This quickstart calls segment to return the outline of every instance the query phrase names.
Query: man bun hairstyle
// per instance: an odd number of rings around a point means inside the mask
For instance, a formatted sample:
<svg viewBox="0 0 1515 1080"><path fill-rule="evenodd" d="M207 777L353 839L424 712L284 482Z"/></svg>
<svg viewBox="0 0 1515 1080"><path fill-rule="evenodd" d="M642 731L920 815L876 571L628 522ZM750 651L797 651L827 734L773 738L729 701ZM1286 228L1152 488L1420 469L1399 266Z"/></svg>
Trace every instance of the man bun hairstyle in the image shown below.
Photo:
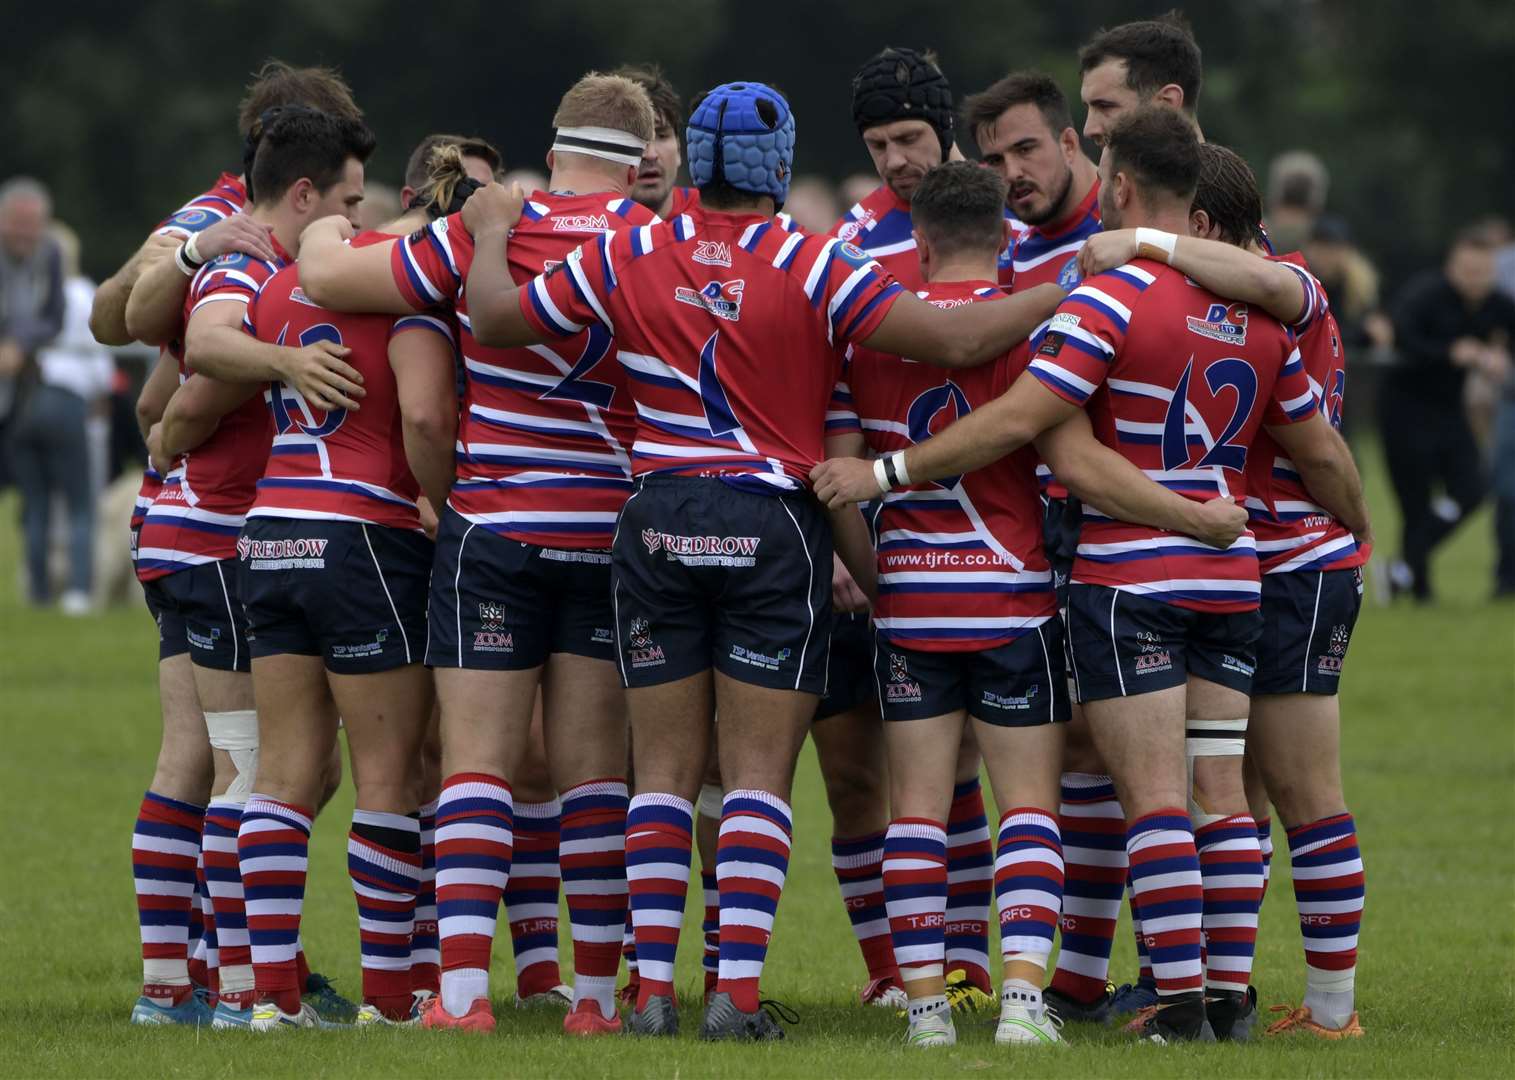
<svg viewBox="0 0 1515 1080"><path fill-rule="evenodd" d="M1121 116L1107 134L1105 148L1110 157L1110 176L1122 171L1133 177L1143 198L1149 200L1150 194L1161 191L1182 200L1186 207L1192 204L1201 169L1200 144L1192 123L1176 110L1160 106L1148 105Z"/></svg>
<svg viewBox="0 0 1515 1080"><path fill-rule="evenodd" d="M416 190L405 210L423 208L431 220L461 211L468 197L483 185L468 175L464 159L465 151L463 144L456 142L442 142L431 147L426 162L426 172L419 184L406 184Z"/></svg>
<svg viewBox="0 0 1515 1080"><path fill-rule="evenodd" d="M1192 205L1192 211L1204 211L1212 223L1219 228L1223 241L1237 246L1248 247L1262 240L1261 223L1263 216L1262 199L1254 173L1246 161L1231 149L1214 143L1199 144L1200 171Z"/></svg>
<svg viewBox="0 0 1515 1080"><path fill-rule="evenodd" d="M944 163L928 170L911 197L911 215L913 223L927 238L931 246L947 253L976 249L992 256L1000 251L1003 245L1004 202L1007 187L997 172L967 161Z"/></svg>
<svg viewBox="0 0 1515 1080"><path fill-rule="evenodd" d="M270 202L278 200L301 178L309 179L318 192L325 192L340 180L349 157L365 163L376 145L374 135L361 120L330 115L312 108L297 105L268 111L255 123L253 131L258 138L257 152L248 179L249 199Z"/></svg>
<svg viewBox="0 0 1515 1080"><path fill-rule="evenodd" d="M939 140L942 160L946 161L954 141L955 125L954 101L949 83L938 65L935 54L902 47L886 47L863 64L854 77L852 107L854 121L860 134L872 127L903 120L922 120L931 126Z"/></svg>
<svg viewBox="0 0 1515 1080"><path fill-rule="evenodd" d="M1192 116L1196 112L1202 85L1202 54L1186 18L1175 8L1155 19L1130 22L1108 29L1102 29L1079 52L1080 74L1085 73L1110 59L1124 60L1127 65L1126 85L1146 102L1165 85L1176 84L1183 92L1183 109Z"/></svg>
<svg viewBox="0 0 1515 1080"><path fill-rule="evenodd" d="M461 158L474 157L485 161L494 175L498 178L503 162L501 154L493 145L480 137L441 133L433 133L424 137L411 152L406 164L403 185L418 191L426 184L430 171L433 150L442 145L456 145L459 149Z"/></svg>

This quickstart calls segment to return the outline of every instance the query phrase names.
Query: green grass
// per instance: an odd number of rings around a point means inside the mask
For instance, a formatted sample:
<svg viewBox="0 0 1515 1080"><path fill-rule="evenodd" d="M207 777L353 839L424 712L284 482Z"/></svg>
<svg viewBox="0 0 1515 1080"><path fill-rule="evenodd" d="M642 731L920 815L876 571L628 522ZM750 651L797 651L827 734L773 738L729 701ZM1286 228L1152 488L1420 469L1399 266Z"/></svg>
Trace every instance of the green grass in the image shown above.
<svg viewBox="0 0 1515 1080"><path fill-rule="evenodd" d="M1515 608L1487 606L1491 555L1487 514L1470 524L1438 558L1438 606L1365 608L1349 661L1344 694L1346 783L1360 831L1369 881L1358 988L1367 1039L1352 1045L1267 1040L1259 1045L1162 1049L1129 1044L1115 1033L1068 1029L1069 1049L1020 1063L994 1047L989 1025L965 1024L955 1051L907 1054L895 1018L854 1004L862 968L829 868L829 822L812 753L802 759L797 789L795 854L770 953L766 992L800 1009L804 1022L777 1046L704 1046L696 1040L567 1042L555 1015L514 1013L508 946L497 952L495 991L501 1030L491 1039L440 1037L420 1032L313 1032L260 1041L184 1030L139 1030L124 1022L140 979L129 857L129 829L158 744L153 627L139 606L84 621L22 610L15 596L14 501L0 503L0 787L8 820L0 835L0 1076L698 1076L916 1076L983 1070L1069 1076L1379 1076L1512 1075L1515 959L1515 687ZM323 815L315 831L304 935L314 961L354 997L359 984L356 926L343 855L350 786ZM1284 857L1280 857L1263 915L1256 982L1264 1004L1298 999L1304 972ZM681 955L681 992L696 1000L699 910L692 905ZM1393 528L1381 481L1373 483L1379 535L1391 549ZM1134 970L1129 934L1121 930L1113 970L1118 978ZM697 1009L683 1023L697 1031Z"/></svg>

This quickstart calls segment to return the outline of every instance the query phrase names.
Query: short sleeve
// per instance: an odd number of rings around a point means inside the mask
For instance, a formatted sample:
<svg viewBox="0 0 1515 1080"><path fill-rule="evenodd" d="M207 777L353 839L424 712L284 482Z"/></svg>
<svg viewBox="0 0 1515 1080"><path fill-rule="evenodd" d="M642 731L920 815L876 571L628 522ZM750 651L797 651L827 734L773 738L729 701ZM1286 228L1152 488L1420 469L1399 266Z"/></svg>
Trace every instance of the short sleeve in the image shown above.
<svg viewBox="0 0 1515 1080"><path fill-rule="evenodd" d="M1110 364L1124 342L1132 312L1125 302L1131 297L1121 292L1118 282L1107 281L1107 275L1101 275L1074 290L1061 304L1052 318L1032 339L1029 371L1050 390L1074 404L1083 405L1108 375Z"/></svg>
<svg viewBox="0 0 1515 1080"><path fill-rule="evenodd" d="M417 312L440 305L453 306L458 302L472 261L473 249L472 237L464 227L459 213L434 221L394 244L391 253L391 267L395 283L407 303Z"/></svg>
<svg viewBox="0 0 1515 1080"><path fill-rule="evenodd" d="M1274 383L1272 395L1265 412L1264 423L1273 426L1298 422L1307 419L1319 409L1320 402L1313 389L1298 349L1291 345L1289 355L1280 370Z"/></svg>
<svg viewBox="0 0 1515 1080"><path fill-rule="evenodd" d="M177 236L187 238L202 231L232 215L240 212L241 208L218 196L203 195L183 206L162 222L155 231L155 235Z"/></svg>
<svg viewBox="0 0 1515 1080"><path fill-rule="evenodd" d="M207 304L215 302L234 301L247 304L256 296L263 283L271 275L267 265L242 254L230 253L211 262L200 270L191 284L191 314Z"/></svg>
<svg viewBox="0 0 1515 1080"><path fill-rule="evenodd" d="M614 332L607 305L616 285L612 247L618 234L606 233L571 252L564 261L534 278L520 290L521 309L527 321L538 333L552 337L567 337L579 333L592 323L597 323L610 332Z"/></svg>
<svg viewBox="0 0 1515 1080"><path fill-rule="evenodd" d="M866 252L850 242L816 237L806 241L820 249L805 278L804 289L813 307L824 322L829 341L836 345L862 342L873 333L904 290L902 285Z"/></svg>
<svg viewBox="0 0 1515 1080"><path fill-rule="evenodd" d="M1317 279L1308 270L1287 261L1282 261L1278 263L1299 278L1304 294L1304 303L1298 316L1288 326L1297 336L1301 336L1320 320L1328 309L1325 294Z"/></svg>
<svg viewBox="0 0 1515 1080"><path fill-rule="evenodd" d="M440 335L452 347L456 347L456 335L450 320L427 314L415 314L395 318L390 331L391 338L409 331L420 330Z"/></svg>

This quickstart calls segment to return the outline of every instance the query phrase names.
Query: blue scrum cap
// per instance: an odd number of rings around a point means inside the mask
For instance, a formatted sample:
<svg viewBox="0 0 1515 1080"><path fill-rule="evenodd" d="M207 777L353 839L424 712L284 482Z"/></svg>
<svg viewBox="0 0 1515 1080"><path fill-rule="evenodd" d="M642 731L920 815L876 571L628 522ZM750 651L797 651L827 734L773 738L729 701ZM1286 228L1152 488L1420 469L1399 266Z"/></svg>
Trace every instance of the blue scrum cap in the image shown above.
<svg viewBox="0 0 1515 1080"><path fill-rule="evenodd" d="M795 127L793 115L784 97L768 86L753 81L724 84L710 91L700 102L690 120L687 131L688 168L697 189L720 179L740 191L771 196L779 209L784 205L792 173Z"/></svg>

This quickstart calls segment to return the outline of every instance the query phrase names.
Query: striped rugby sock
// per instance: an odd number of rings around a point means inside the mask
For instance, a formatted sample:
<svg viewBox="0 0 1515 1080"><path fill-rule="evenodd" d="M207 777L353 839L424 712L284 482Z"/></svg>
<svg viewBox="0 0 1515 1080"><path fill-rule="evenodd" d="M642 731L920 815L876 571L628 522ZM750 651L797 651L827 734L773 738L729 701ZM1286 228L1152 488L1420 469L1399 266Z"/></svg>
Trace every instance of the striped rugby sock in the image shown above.
<svg viewBox="0 0 1515 1080"><path fill-rule="evenodd" d="M728 993L739 1011L752 1012L759 1008L759 985L778 904L786 877L792 839L792 811L787 803L775 795L760 790L748 789L725 792L717 851L717 874L721 901L719 973L717 991Z"/></svg>
<svg viewBox="0 0 1515 1080"><path fill-rule="evenodd" d="M419 812L420 872L414 924L410 952L410 982L412 992L425 991L436 995L440 990L440 957L437 925L435 847L436 800L422 804Z"/></svg>
<svg viewBox="0 0 1515 1080"><path fill-rule="evenodd" d="M964 971L969 981L987 994L993 994L989 973L988 915L993 905L994 849L979 779L975 778L956 784L946 827L948 880L945 945L946 972Z"/></svg>
<svg viewBox="0 0 1515 1080"><path fill-rule="evenodd" d="M196 903L200 913L201 931L193 953L188 962L188 969L192 981L214 993L218 979L219 954L213 912L205 874L204 852L202 847L197 860L196 874L197 878Z"/></svg>
<svg viewBox="0 0 1515 1080"><path fill-rule="evenodd" d="M1304 1004L1318 1023L1331 1028L1343 1027L1353 1012L1358 939L1365 897L1364 871L1353 816L1345 812L1288 830L1291 866L1306 961L1306 992Z"/></svg>
<svg viewBox="0 0 1515 1080"><path fill-rule="evenodd" d="M308 849L313 810L288 804L254 793L243 810L238 835L238 848L246 916L258 1000L275 1002L284 1013L298 1013L303 985L296 960L299 949L299 930L308 864Z"/></svg>
<svg viewBox="0 0 1515 1080"><path fill-rule="evenodd" d="M1257 820L1257 835L1262 865L1262 895L1261 899L1265 899L1270 881L1271 861L1274 850L1272 835L1272 820L1269 816Z"/></svg>
<svg viewBox="0 0 1515 1080"><path fill-rule="evenodd" d="M720 904L718 878L715 867L707 868L702 867L701 872L702 895L704 911L702 925L703 946L702 965L706 992L713 989L718 978L720 928Z"/></svg>
<svg viewBox="0 0 1515 1080"><path fill-rule="evenodd" d="M1140 912L1134 890L1129 879L1129 872L1126 887L1126 894L1138 963L1138 983L1144 983L1148 985L1155 985L1150 954L1147 947L1145 936L1142 929Z"/></svg>
<svg viewBox="0 0 1515 1080"><path fill-rule="evenodd" d="M364 1002L378 1008L389 1020L405 1020L411 1009L411 950L420 877L420 824L418 816L354 809L348 841L348 870L357 903Z"/></svg>
<svg viewBox="0 0 1515 1080"><path fill-rule="evenodd" d="M463 1016L477 998L488 998L490 961L499 907L510 875L513 847L512 791L503 778L481 773L457 773L445 779L438 801L436 835L436 889L441 966L440 993L443 1008L454 1017Z"/></svg>
<svg viewBox="0 0 1515 1080"><path fill-rule="evenodd" d="M864 836L851 838L833 837L832 842L832 864L853 931L862 952L870 982L899 980L885 902L883 871L885 833L875 833Z"/></svg>
<svg viewBox="0 0 1515 1080"><path fill-rule="evenodd" d="M250 1006L255 996L255 984L238 853L238 835L243 808L242 802L213 797L206 811L201 839L207 886L213 912L217 942L216 988L221 1001L238 1008Z"/></svg>
<svg viewBox="0 0 1515 1080"><path fill-rule="evenodd" d="M559 854L562 810L558 798L542 803L515 802L513 808L513 851L510 874L504 893L516 972L518 997L524 998L550 991L562 982L558 954L558 923L561 877Z"/></svg>
<svg viewBox="0 0 1515 1080"><path fill-rule="evenodd" d="M943 977L945 958L945 916L948 900L947 837L944 823L920 818L900 818L891 822L885 836L882 875L885 905L890 928L893 952L902 982L910 983Z"/></svg>
<svg viewBox="0 0 1515 1080"><path fill-rule="evenodd" d="M1200 955L1203 911L1203 887L1193 833L1186 809L1164 808L1132 821L1126 838L1132 884L1142 916L1143 930L1147 938L1159 997L1171 997L1203 990L1203 975Z"/></svg>
<svg viewBox="0 0 1515 1080"><path fill-rule="evenodd" d="M1060 836L1056 820L1049 813L1031 806L1009 810L1000 818L995 871L995 887L1003 958L1039 962L1045 971L1061 906L1064 876Z"/></svg>
<svg viewBox="0 0 1515 1080"><path fill-rule="evenodd" d="M594 999L604 1017L614 1017L614 990L626 913L625 833L629 798L626 784L622 778L606 778L579 783L562 794L561 869L573 941L574 1003Z"/></svg>
<svg viewBox="0 0 1515 1080"><path fill-rule="evenodd" d="M694 806L690 801L668 793L646 793L630 798L627 818L625 852L629 904L634 933L639 988L636 1009L644 1009L652 996L672 996L675 960L688 889L691 859Z"/></svg>
<svg viewBox="0 0 1515 1080"><path fill-rule="evenodd" d="M1207 990L1245 993L1250 981L1257 939L1258 915L1262 893L1262 863L1258 848L1256 823L1249 814L1230 816L1198 828L1195 838L1203 886L1203 938L1205 950L1205 986Z"/></svg>
<svg viewBox="0 0 1515 1080"><path fill-rule="evenodd" d="M143 965L143 996L165 1006L176 1005L190 994L189 943L192 917L198 907L197 870L205 809L148 791L144 794L132 836L132 861Z"/></svg>
<svg viewBox="0 0 1515 1080"><path fill-rule="evenodd" d="M1093 1002L1104 995L1109 970L1109 962L1127 878L1126 825L1124 813L1117 799L1112 779L1106 775L1069 773L1062 775L1059 822L1065 871L1060 949L1050 988L1078 1002Z"/></svg>

